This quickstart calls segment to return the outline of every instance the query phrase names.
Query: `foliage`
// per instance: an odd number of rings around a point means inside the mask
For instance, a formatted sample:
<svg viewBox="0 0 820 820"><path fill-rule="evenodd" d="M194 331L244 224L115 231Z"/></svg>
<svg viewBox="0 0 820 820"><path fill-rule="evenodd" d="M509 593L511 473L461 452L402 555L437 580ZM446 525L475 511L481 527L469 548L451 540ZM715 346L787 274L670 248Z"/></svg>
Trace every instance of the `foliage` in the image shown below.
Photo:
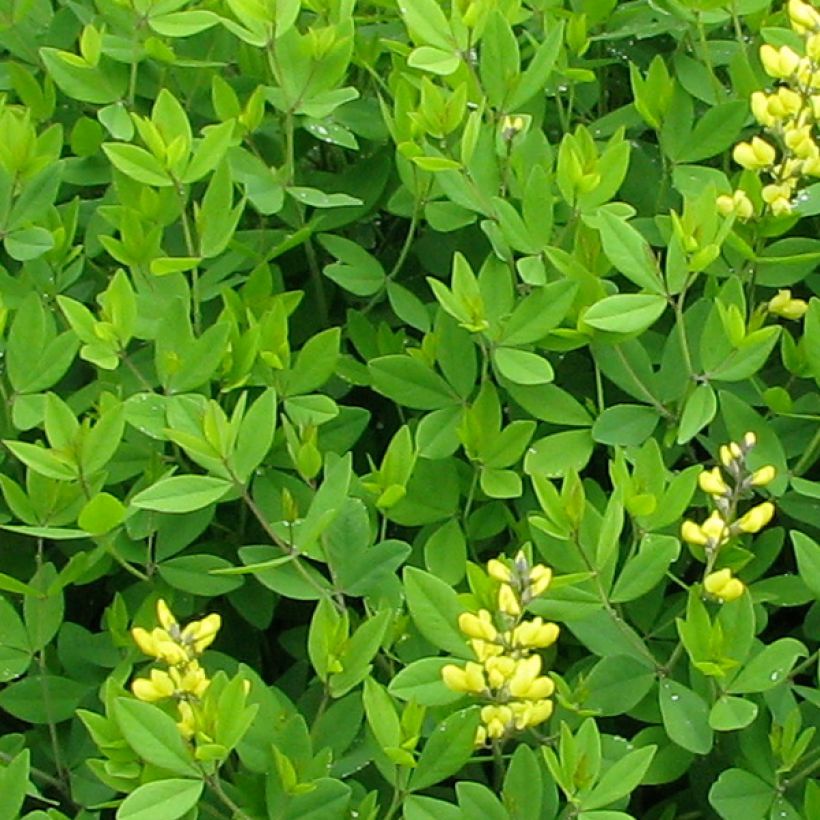
<svg viewBox="0 0 820 820"><path fill-rule="evenodd" d="M820 545L817 540L820 348L818 284L820 13L800 0L403 0L399 3L338 0L31 0L3 3L0 36L0 310L3 465L0 474L0 818L105 818L527 819L817 818Z"/></svg>

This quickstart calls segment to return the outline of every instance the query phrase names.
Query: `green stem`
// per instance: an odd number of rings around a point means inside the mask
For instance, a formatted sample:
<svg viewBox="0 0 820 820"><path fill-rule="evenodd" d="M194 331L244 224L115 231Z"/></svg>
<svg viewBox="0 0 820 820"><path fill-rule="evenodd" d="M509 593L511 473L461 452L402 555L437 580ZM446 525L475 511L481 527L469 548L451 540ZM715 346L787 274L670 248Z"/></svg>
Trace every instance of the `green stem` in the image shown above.
<svg viewBox="0 0 820 820"><path fill-rule="evenodd" d="M184 188L181 182L175 179L174 185L181 212L181 220L184 238L187 252L190 257L198 257L199 255L193 236L187 212L187 205ZM198 337L201 332L201 315L198 266L194 266L191 271L192 283L193 323L195 333Z"/></svg>
<svg viewBox="0 0 820 820"><path fill-rule="evenodd" d="M493 765L493 779L494 789L496 793L500 793L502 787L506 776L506 767L500 742L496 740L492 741Z"/></svg>
<svg viewBox="0 0 820 820"><path fill-rule="evenodd" d="M663 667L657 661L655 657L645 644L626 624L620 614L610 601L607 593L602 584L599 573L587 555L576 533L572 540L583 562L591 574L596 587L596 591L603 607L616 627L635 648L641 654L649 661L658 673L662 673Z"/></svg>
<svg viewBox="0 0 820 820"><path fill-rule="evenodd" d="M634 382L649 403L664 417L670 420L674 420L674 416L650 391L639 378L625 356L620 345L615 345L614 349L624 368L632 378Z"/></svg>
<svg viewBox="0 0 820 820"><path fill-rule="evenodd" d="M232 817L236 820L251 820L251 817L238 806L223 789L218 773L209 776L205 776L205 781L219 799L232 814Z"/></svg>
<svg viewBox="0 0 820 820"><path fill-rule="evenodd" d="M815 433L811 441L805 450L792 471L792 476L800 476L812 466L818 457L818 449L820 449L820 428Z"/></svg>
<svg viewBox="0 0 820 820"><path fill-rule="evenodd" d="M715 102L719 104L724 94L724 88L716 76L713 64L709 53L708 42L701 12L696 12L697 28L702 60L708 71L715 95Z"/></svg>

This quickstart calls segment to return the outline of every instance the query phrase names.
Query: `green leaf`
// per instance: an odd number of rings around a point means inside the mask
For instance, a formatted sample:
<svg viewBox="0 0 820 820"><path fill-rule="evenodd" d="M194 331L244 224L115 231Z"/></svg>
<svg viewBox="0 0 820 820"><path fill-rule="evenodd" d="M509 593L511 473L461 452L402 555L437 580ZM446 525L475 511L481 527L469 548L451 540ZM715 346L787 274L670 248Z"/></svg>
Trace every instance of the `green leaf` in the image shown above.
<svg viewBox="0 0 820 820"><path fill-rule="evenodd" d="M409 0L400 5L399 10L413 38L417 43L430 45L445 51L452 51L455 44L452 39L449 23L438 3L433 0Z"/></svg>
<svg viewBox="0 0 820 820"><path fill-rule="evenodd" d="M627 562L619 576L611 595L611 600L616 603L623 603L640 597L656 587L664 577L671 563L676 560L680 552L680 543L676 537L667 535L648 534L642 539L639 552Z"/></svg>
<svg viewBox="0 0 820 820"><path fill-rule="evenodd" d="M595 227L599 230L604 251L614 267L635 284L653 294L663 295L664 291L656 259L649 245L643 237L632 225L617 217L605 208L597 210Z"/></svg>
<svg viewBox="0 0 820 820"><path fill-rule="evenodd" d="M403 578L408 607L415 623L422 635L434 645L459 657L471 657L465 638L458 628L457 622L459 616L464 610L454 590L448 585L431 574L413 567L405 567Z"/></svg>
<svg viewBox="0 0 820 820"><path fill-rule="evenodd" d="M117 820L155 820L159 815L165 820L177 820L196 806L202 793L204 785L201 780L178 779L173 778L143 784L126 797L116 813Z"/></svg>
<svg viewBox="0 0 820 820"><path fill-rule="evenodd" d="M128 82L128 75L124 65L112 62L100 63L95 67L84 65L75 55L53 48L40 48L40 56L50 76L61 90L69 97L82 102L104 105L117 102L125 96Z"/></svg>
<svg viewBox="0 0 820 820"><path fill-rule="evenodd" d="M417 660L409 664L390 680L388 692L401 700L412 701L424 706L439 706L451 704L459 700L463 695L450 689L444 684L441 675L441 671L444 666L454 662L451 658L434 657Z"/></svg>
<svg viewBox="0 0 820 820"><path fill-rule="evenodd" d="M606 408L598 417L592 427L592 435L596 442L610 445L635 446L642 444L653 432L659 420L658 412L654 408L643 405L636 405L620 404Z"/></svg>
<svg viewBox="0 0 820 820"><path fill-rule="evenodd" d="M743 698L726 695L722 695L713 705L709 715L709 725L717 731L732 731L745 728L753 722L758 713L757 704Z"/></svg>
<svg viewBox="0 0 820 820"><path fill-rule="evenodd" d="M549 361L538 353L507 347L497 347L493 352L493 361L500 375L516 384L529 385L538 385L552 382L554 378L554 371Z"/></svg>
<svg viewBox="0 0 820 820"><path fill-rule="evenodd" d="M592 454L594 443L589 430L574 430L554 434L534 441L528 449L524 464L524 470L529 475L540 474L547 478L563 477L569 470L582 471L587 464Z"/></svg>
<svg viewBox="0 0 820 820"><path fill-rule="evenodd" d="M65 677L51 674L32 675L8 684L0 694L0 708L22 721L34 724L60 723L71 719L80 702L89 691L88 686Z"/></svg>
<svg viewBox="0 0 820 820"><path fill-rule="evenodd" d="M92 535L101 535L119 526L125 519L127 512L126 508L119 499L106 492L101 492L92 497L85 505L78 516L77 522L80 528Z"/></svg>
<svg viewBox="0 0 820 820"><path fill-rule="evenodd" d="M308 187L291 187L286 189L287 193L297 201L308 206L322 209L326 208L347 207L362 205L363 203L361 199L342 193L327 193L317 189Z"/></svg>
<svg viewBox="0 0 820 820"><path fill-rule="evenodd" d="M768 810L776 793L772 786L751 773L739 768L730 768L723 772L709 791L709 801L723 820L737 820L741 818L763 818Z"/></svg>
<svg viewBox="0 0 820 820"><path fill-rule="evenodd" d="M676 439L678 444L684 444L688 442L714 419L717 409L717 402L714 390L709 384L702 383L688 396L684 405Z"/></svg>
<svg viewBox="0 0 820 820"><path fill-rule="evenodd" d="M221 499L233 486L230 482L220 478L205 476L185 475L164 478L138 493L130 500L133 507L169 513L185 513L203 508Z"/></svg>
<svg viewBox="0 0 820 820"><path fill-rule="evenodd" d="M699 119L691 135L686 141L684 149L674 158L676 163L696 163L720 153L732 146L738 139L742 128L748 116L748 105L746 100L733 100L710 107Z"/></svg>
<svg viewBox="0 0 820 820"><path fill-rule="evenodd" d="M12 680L25 672L31 662L32 652L29 646L29 637L26 629L17 611L5 597L0 597L0 682L6 682Z"/></svg>
<svg viewBox="0 0 820 820"><path fill-rule="evenodd" d="M30 749L24 749L8 760L0 771L0 794L2 794L2 803L0 803L0 820L15 820L19 817L28 788L30 769Z"/></svg>
<svg viewBox="0 0 820 820"><path fill-rule="evenodd" d="M42 227L33 226L14 230L5 235L4 242L6 250L13 259L22 262L30 261L39 257L51 250L54 245L54 237L50 231Z"/></svg>
<svg viewBox="0 0 820 820"><path fill-rule="evenodd" d="M620 655L613 655L601 659L593 668L585 680L585 687L589 693L583 705L597 710L604 716L620 715L630 710L648 694L655 680L654 671L644 663L630 656Z"/></svg>
<svg viewBox="0 0 820 820"><path fill-rule="evenodd" d="M699 754L706 754L712 749L713 733L708 721L709 711L707 704L698 694L674 680L662 680L659 689L660 707L664 725L670 739L686 750Z"/></svg>
<svg viewBox="0 0 820 820"><path fill-rule="evenodd" d="M799 657L805 657L808 653L804 644L793 638L782 638L765 647L747 662L726 690L733 694L753 693L766 691L783 682Z"/></svg>
<svg viewBox="0 0 820 820"><path fill-rule="evenodd" d="M599 330L620 333L635 333L647 330L666 310L667 302L663 296L650 294L620 294L606 297L592 305L583 315L582 322Z"/></svg>
<svg viewBox="0 0 820 820"><path fill-rule="evenodd" d="M176 774L196 777L200 774L192 759L192 753L185 744L173 719L156 706L133 699L123 697L115 699L113 707L113 716L128 743L140 757L146 761Z"/></svg>
<svg viewBox="0 0 820 820"><path fill-rule="evenodd" d="M212 575L213 571L227 568L232 566L227 560L215 555L200 554L182 556L170 559L159 564L158 569L159 574L170 586L195 595L210 596L221 595L243 586L241 578Z"/></svg>
<svg viewBox="0 0 820 820"><path fill-rule="evenodd" d="M151 154L141 147L128 144L114 143L103 143L102 148L106 155L114 166L127 176L139 182L158 187L169 187L173 184L171 179L157 159Z"/></svg>
<svg viewBox="0 0 820 820"><path fill-rule="evenodd" d="M349 292L362 297L371 296L381 290L387 280L381 262L358 244L342 237L331 234L320 234L317 238L320 244L339 261L326 266L323 270L324 275Z"/></svg>
<svg viewBox="0 0 820 820"><path fill-rule="evenodd" d="M604 774L589 794L581 799L581 807L585 810L597 809L610 804L631 793L640 783L647 771L653 759L657 747L650 745L630 752L613 764Z"/></svg>
<svg viewBox="0 0 820 820"><path fill-rule="evenodd" d="M800 576L805 583L812 591L816 598L820 599L820 546L806 534L795 530L790 532Z"/></svg>
<svg viewBox="0 0 820 820"><path fill-rule="evenodd" d="M375 389L399 404L415 409L436 410L456 403L458 398L446 382L429 367L418 360L406 355L390 355L371 360L368 365Z"/></svg>
<svg viewBox="0 0 820 820"><path fill-rule="evenodd" d="M435 728L425 745L416 767L413 771L408 787L410 791L417 791L435 784L457 773L472 758L475 748L475 736L479 721L479 710L473 707L454 713Z"/></svg>

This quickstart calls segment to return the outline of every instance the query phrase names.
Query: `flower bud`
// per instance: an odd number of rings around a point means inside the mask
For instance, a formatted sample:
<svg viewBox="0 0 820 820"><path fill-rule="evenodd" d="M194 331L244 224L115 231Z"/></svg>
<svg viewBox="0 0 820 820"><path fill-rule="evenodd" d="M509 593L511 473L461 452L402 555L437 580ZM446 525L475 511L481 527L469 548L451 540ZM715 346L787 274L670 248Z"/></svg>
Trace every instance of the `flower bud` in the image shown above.
<svg viewBox="0 0 820 820"><path fill-rule="evenodd" d="M750 478L750 484L753 486L764 486L770 483L776 476L776 471L775 467L771 465L767 465L755 471Z"/></svg>
<svg viewBox="0 0 820 820"><path fill-rule="evenodd" d="M748 533L757 533L771 521L775 510L774 505L770 502L764 502L748 510L741 518L736 521L734 526L741 532Z"/></svg>
<svg viewBox="0 0 820 820"><path fill-rule="evenodd" d="M716 496L722 496L728 494L730 490L723 477L718 467L715 467L711 470L705 470L700 473L698 477L698 482L701 489L708 494Z"/></svg>
<svg viewBox="0 0 820 820"><path fill-rule="evenodd" d="M178 625L176 619L164 599L161 598L157 600L156 609L157 618L162 628L167 631L171 631L174 627Z"/></svg>
<svg viewBox="0 0 820 820"><path fill-rule="evenodd" d="M749 431L744 434L742 442L743 447L748 451L755 447L757 443L757 436L753 431Z"/></svg>

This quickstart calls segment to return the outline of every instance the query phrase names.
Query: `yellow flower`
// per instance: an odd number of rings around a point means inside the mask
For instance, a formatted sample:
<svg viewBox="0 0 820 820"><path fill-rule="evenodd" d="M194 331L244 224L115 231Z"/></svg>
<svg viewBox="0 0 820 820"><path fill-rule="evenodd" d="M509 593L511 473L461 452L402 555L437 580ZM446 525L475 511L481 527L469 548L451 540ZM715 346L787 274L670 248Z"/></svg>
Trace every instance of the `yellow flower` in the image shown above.
<svg viewBox="0 0 820 820"><path fill-rule="evenodd" d="M482 708L481 713L481 719L486 727L486 736L492 739L497 739L503 737L507 730L508 725L512 724L513 720L512 710L507 705L487 705Z"/></svg>
<svg viewBox="0 0 820 820"><path fill-rule="evenodd" d="M221 618L219 614L213 613L200 620L191 622L182 630L181 639L183 644L192 646L194 651L197 655L201 654L214 640L221 626Z"/></svg>
<svg viewBox="0 0 820 820"><path fill-rule="evenodd" d="M166 632L170 632L178 628L178 623L172 613L165 600L160 598L157 602L156 607L157 618L161 626Z"/></svg>
<svg viewBox="0 0 820 820"><path fill-rule="evenodd" d="M722 195L717 197L716 204L719 212L724 216L728 216L732 214L736 214L738 218L745 221L751 218L754 214L754 206L745 191L739 189L734 191L732 195Z"/></svg>
<svg viewBox="0 0 820 820"><path fill-rule="evenodd" d="M725 521L716 509L701 526L701 531L712 543L719 544L725 543L728 539L729 535L729 531Z"/></svg>
<svg viewBox="0 0 820 820"><path fill-rule="evenodd" d="M804 300L792 298L790 289L782 289L767 303L767 311L772 314L780 316L792 320L801 318L808 311L808 305Z"/></svg>
<svg viewBox="0 0 820 820"><path fill-rule="evenodd" d="M795 156L803 159L807 159L817 155L818 148L814 141L812 134L812 126L807 124L802 126L786 128L784 131L784 143L791 149Z"/></svg>
<svg viewBox="0 0 820 820"><path fill-rule="evenodd" d="M553 703L549 700L545 699L537 701L514 701L508 704L513 714L515 727L519 731L542 723L550 717L553 711Z"/></svg>
<svg viewBox="0 0 820 820"><path fill-rule="evenodd" d="M482 663L491 657L499 656L504 652L503 647L496 643L489 642L479 639L471 639L470 644L477 659Z"/></svg>
<svg viewBox="0 0 820 820"><path fill-rule="evenodd" d="M150 671L150 678L138 678L132 682L132 693L140 700L148 702L154 702L165 699L172 696L175 691L174 683L168 673L164 671L154 669Z"/></svg>
<svg viewBox="0 0 820 820"><path fill-rule="evenodd" d="M521 648L545 648L550 646L557 640L560 630L556 623L543 622L542 618L538 617L532 620L522 622L512 632L511 641L514 646Z"/></svg>
<svg viewBox="0 0 820 820"><path fill-rule="evenodd" d="M480 664L473 662L468 662L464 668L451 664L446 665L440 670L444 684L453 691L477 694L487 689L483 668Z"/></svg>
<svg viewBox="0 0 820 820"><path fill-rule="evenodd" d="M494 689L500 689L511 677L516 671L518 662L514 658L504 655L493 657L486 660L484 666L489 684Z"/></svg>
<svg viewBox="0 0 820 820"><path fill-rule="evenodd" d="M496 559L491 559L487 565L487 571L490 577L502 583L509 583L511 579L511 571L507 565Z"/></svg>
<svg viewBox="0 0 820 820"><path fill-rule="evenodd" d="M775 509L773 504L767 501L753 507L734 523L739 531L747 533L757 533L770 522L774 514Z"/></svg>
<svg viewBox="0 0 820 820"><path fill-rule="evenodd" d="M767 43L760 47L760 59L767 74L774 78L785 79L797 73L801 62L799 55L786 45L777 49Z"/></svg>
<svg viewBox="0 0 820 820"><path fill-rule="evenodd" d="M525 118L519 115L508 115L503 118L501 126L502 128L502 135L505 140L511 140L526 127L526 122Z"/></svg>
<svg viewBox="0 0 820 820"><path fill-rule="evenodd" d="M708 543L708 538L703 532L700 526L692 520L687 520L682 523L681 530L681 539L690 544L704 546Z"/></svg>
<svg viewBox="0 0 820 820"><path fill-rule="evenodd" d="M554 692L554 682L546 676L540 676L541 666L541 657L535 654L526 659L518 661L515 671L509 680L508 687L510 695L516 698L525 698L535 700L547 697Z"/></svg>
<svg viewBox="0 0 820 820"><path fill-rule="evenodd" d="M755 471L750 478L750 484L753 486L764 486L770 483L776 477L776 471L775 467L771 465L767 465Z"/></svg>
<svg viewBox="0 0 820 820"><path fill-rule="evenodd" d="M756 170L765 168L770 166L775 162L776 154L774 147L759 137L753 137L751 143L745 142L738 143L733 150L733 158L737 164L747 169Z"/></svg>
<svg viewBox="0 0 820 820"><path fill-rule="evenodd" d="M494 641L497 636L497 631L492 622L492 617L489 611L482 609L475 615L468 612L462 613L459 617L458 622L460 630L469 637L489 641Z"/></svg>
<svg viewBox="0 0 820 820"><path fill-rule="evenodd" d="M508 584L501 584L498 595L498 610L509 616L516 617L521 614L521 607L520 602L512 587Z"/></svg>
<svg viewBox="0 0 820 820"><path fill-rule="evenodd" d="M191 704L185 701L180 701L178 707L181 719L176 725L181 734L184 738L189 739L195 735L197 728L197 721L196 714Z"/></svg>
<svg viewBox="0 0 820 820"><path fill-rule="evenodd" d="M733 577L729 568L724 569L710 573L704 580L703 584L706 591L710 594L726 602L735 600L741 596L745 588L744 584L738 579Z"/></svg>
<svg viewBox="0 0 820 820"><path fill-rule="evenodd" d="M756 91L751 95L750 104L753 115L760 125L770 127L775 124L777 117L776 113L773 109L770 99L764 92Z"/></svg>
<svg viewBox="0 0 820 820"><path fill-rule="evenodd" d="M800 34L804 34L807 31L817 30L820 26L820 14L809 4L800 0L789 0L788 7L788 12L791 24L795 31Z"/></svg>
<svg viewBox="0 0 820 820"><path fill-rule="evenodd" d="M534 598L539 596L545 592L551 582L552 576L552 570L544 565L538 564L533 567L529 570L530 595Z"/></svg>
<svg viewBox="0 0 820 820"><path fill-rule="evenodd" d="M172 668L169 673L175 685L176 693L190 695L201 698L208 687L210 682L204 670L196 661L192 661L180 671L178 668Z"/></svg>
<svg viewBox="0 0 820 820"><path fill-rule="evenodd" d="M780 184L771 184L764 186L761 192L762 198L769 206L774 216L782 216L787 215L792 212L791 193L791 189L785 182Z"/></svg>
<svg viewBox="0 0 820 820"><path fill-rule="evenodd" d="M722 496L728 494L730 490L723 477L719 468L715 467L711 470L705 470L699 474L698 481L700 488L705 492L711 495L718 496Z"/></svg>

